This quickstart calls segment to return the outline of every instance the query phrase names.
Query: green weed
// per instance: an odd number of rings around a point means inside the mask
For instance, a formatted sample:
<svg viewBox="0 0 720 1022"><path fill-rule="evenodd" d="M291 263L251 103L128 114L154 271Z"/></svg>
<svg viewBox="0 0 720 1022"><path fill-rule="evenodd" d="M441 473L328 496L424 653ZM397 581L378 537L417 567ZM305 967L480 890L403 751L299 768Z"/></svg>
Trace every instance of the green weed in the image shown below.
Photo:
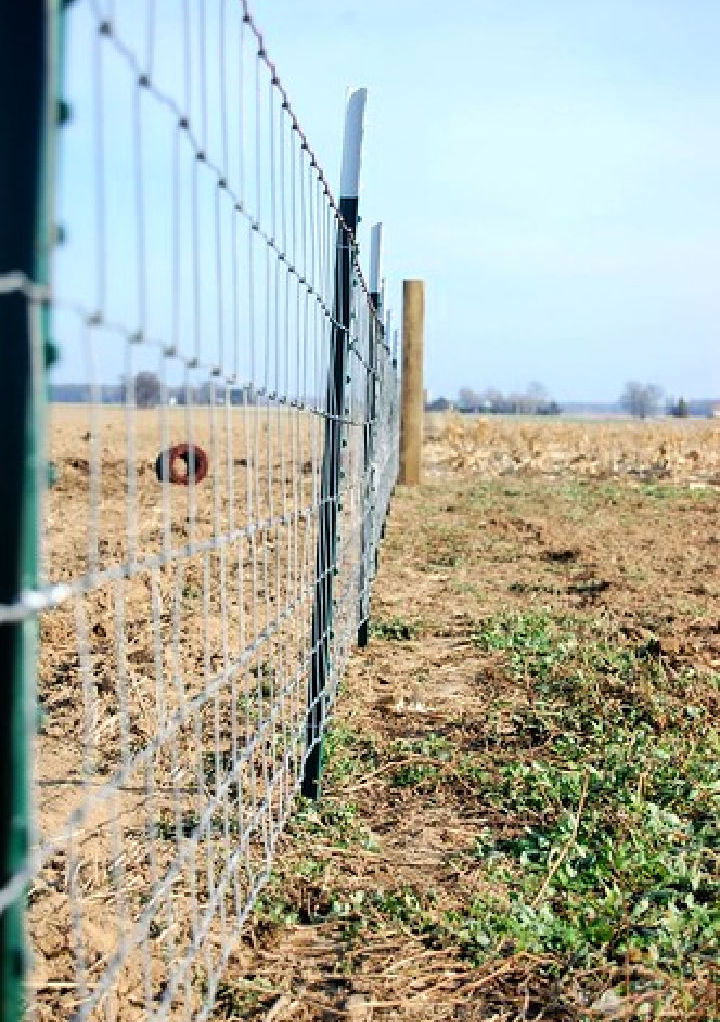
<svg viewBox="0 0 720 1022"><path fill-rule="evenodd" d="M398 617L371 622L370 631L371 637L386 641L405 641L417 638L419 634L419 626L415 623L403 619Z"/></svg>
<svg viewBox="0 0 720 1022"><path fill-rule="evenodd" d="M504 764L487 780L484 795L490 805L514 818L519 828L510 838L484 831L474 850L505 894L503 899L485 898L452 919L462 931L465 949L475 958L502 947L531 953L564 955L586 968L602 961L621 962L630 954L654 967L686 973L720 956L720 881L717 868L720 827L720 734L707 707L688 702L685 686L666 677L657 640L652 637L637 645L615 646L584 624L543 613L504 616L483 623L473 637L480 649L504 653L511 678L534 680L534 703L516 712L515 724L520 729L538 719L546 721L541 758Z"/></svg>

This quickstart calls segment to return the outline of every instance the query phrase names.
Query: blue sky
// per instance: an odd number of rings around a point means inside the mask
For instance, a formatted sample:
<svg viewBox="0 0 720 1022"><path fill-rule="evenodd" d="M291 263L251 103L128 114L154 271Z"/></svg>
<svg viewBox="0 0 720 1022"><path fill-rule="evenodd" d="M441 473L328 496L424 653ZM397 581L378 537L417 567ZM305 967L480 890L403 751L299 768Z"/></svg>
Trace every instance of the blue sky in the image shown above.
<svg viewBox="0 0 720 1022"><path fill-rule="evenodd" d="M461 386L519 389L539 379L557 399L613 399L630 377L659 384L675 396L720 396L720 363L717 356L720 315L720 4L710 0L446 0L442 4L404 0L253 0L252 8L298 115L333 185L338 182L344 97L347 85L365 85L369 91L361 202L364 232L378 218L385 223L385 263L391 302L398 311L401 278L423 277L427 288L427 384L432 393L454 395ZM82 31L71 44L70 92L78 107L76 150L65 152L61 207L78 237L91 228L86 197L88 176L79 168L90 150L82 140L83 107L91 102ZM65 278L76 283L80 261L92 258L79 241L64 252ZM72 377L78 363L70 356L62 375ZM118 200L116 231L123 233Z"/></svg>
<svg viewBox="0 0 720 1022"><path fill-rule="evenodd" d="M720 5L714 0L450 0L442 2L315 0L256 0L254 8L300 115L323 160L337 175L338 131L345 84L368 85L369 95L362 207L368 219L384 219L388 273L394 278L421 276L427 285L427 382L434 393L454 393L464 384L512 389L538 378L562 399L615 397L628 377L654 381L676 394L720 394L720 131Z"/></svg>

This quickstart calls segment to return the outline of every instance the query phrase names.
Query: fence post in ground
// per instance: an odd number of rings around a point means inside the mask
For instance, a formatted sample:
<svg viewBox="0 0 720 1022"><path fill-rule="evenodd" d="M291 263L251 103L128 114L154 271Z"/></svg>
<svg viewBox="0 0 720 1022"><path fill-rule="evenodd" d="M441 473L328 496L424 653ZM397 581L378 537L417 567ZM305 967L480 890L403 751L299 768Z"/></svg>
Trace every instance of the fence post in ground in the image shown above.
<svg viewBox="0 0 720 1022"><path fill-rule="evenodd" d="M377 394L377 344L383 338L381 282L382 223L374 223L371 234L370 275L370 304L368 326L368 359L366 383L366 404L363 441L362 535L361 541L360 595L358 647L366 647L369 639L370 589L375 567L375 550L377 542L374 525L375 521L376 488L375 469Z"/></svg>
<svg viewBox="0 0 720 1022"><path fill-rule="evenodd" d="M4 5L0 18L0 180L0 349L3 353L3 369L0 375L0 431L3 443L3 463L0 475L0 749L0 1019L10 1022L23 1018L26 959L24 932L25 873L30 842L29 737L34 728L37 627L34 615L27 611L22 596L38 585L38 509L41 462L40 442L41 386L44 360L49 360L47 297L40 292L49 279L51 171L52 143L57 111L55 99L57 4L43 0L26 0L22 3Z"/></svg>
<svg viewBox="0 0 720 1022"><path fill-rule="evenodd" d="M354 249L358 220L358 195L366 89L358 89L349 94L346 110L339 210L342 219L337 229L335 280L334 320L326 396L326 411L316 563L311 632L311 657L306 726L306 754L301 790L304 797L319 798L322 766L322 741L325 723L328 680L332 677L333 578L336 567L341 444L344 427L347 363L349 345Z"/></svg>
<svg viewBox="0 0 720 1022"><path fill-rule="evenodd" d="M421 483L421 464L423 433L423 361L424 339L424 282L419 280L404 280L403 285L402 340L402 369L399 482L404 485L414 486Z"/></svg>

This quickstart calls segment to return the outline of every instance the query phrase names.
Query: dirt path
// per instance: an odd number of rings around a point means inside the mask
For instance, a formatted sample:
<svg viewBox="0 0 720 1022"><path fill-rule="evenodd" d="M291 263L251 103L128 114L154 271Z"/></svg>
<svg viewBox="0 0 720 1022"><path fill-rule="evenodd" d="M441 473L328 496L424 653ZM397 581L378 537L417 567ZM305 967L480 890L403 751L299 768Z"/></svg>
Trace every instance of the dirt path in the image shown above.
<svg viewBox="0 0 720 1022"><path fill-rule="evenodd" d="M373 604L374 636L369 650L355 653L328 749L327 787L321 804L302 807L277 862L276 873L221 994L215 1018L322 1019L570 1019L613 1018L718 1019L718 865L720 646L718 550L720 519L716 492L572 480L500 479L486 483L454 478L395 496Z"/></svg>

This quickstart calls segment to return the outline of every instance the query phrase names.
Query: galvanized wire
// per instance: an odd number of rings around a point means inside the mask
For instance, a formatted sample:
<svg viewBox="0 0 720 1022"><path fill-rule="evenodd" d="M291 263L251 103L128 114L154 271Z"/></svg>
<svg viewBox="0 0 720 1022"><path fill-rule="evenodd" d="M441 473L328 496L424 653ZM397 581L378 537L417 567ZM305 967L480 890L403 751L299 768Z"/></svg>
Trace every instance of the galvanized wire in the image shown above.
<svg viewBox="0 0 720 1022"><path fill-rule="evenodd" d="M326 724L348 656L367 613L378 545L398 467L398 375L388 331L368 292L352 238L244 0L186 0L173 15L162 5L79 0L68 9L70 79L89 73L91 87L73 98L75 119L60 138L66 176L58 208L69 240L57 251L50 290L16 273L0 277L0 294L23 294L32 320L49 304L58 341L84 400L72 408L52 405L47 447L59 480L45 495L42 584L0 609L0 623L40 618L39 735L27 734L35 752L34 840L28 862L0 893L0 909L28 893L27 927L34 961L28 977L28 1018L207 1018L240 932L271 869L275 847L294 804L312 748L307 729L309 675L319 642L328 651L329 672L317 719ZM341 438L336 537L321 536L326 423L336 423ZM311 622L321 543L332 544L333 606L313 650ZM341 245L352 251L350 328L338 320L336 257ZM345 401L335 407L328 381L334 336L346 346ZM201 479L199 447L210 466Z"/></svg>

